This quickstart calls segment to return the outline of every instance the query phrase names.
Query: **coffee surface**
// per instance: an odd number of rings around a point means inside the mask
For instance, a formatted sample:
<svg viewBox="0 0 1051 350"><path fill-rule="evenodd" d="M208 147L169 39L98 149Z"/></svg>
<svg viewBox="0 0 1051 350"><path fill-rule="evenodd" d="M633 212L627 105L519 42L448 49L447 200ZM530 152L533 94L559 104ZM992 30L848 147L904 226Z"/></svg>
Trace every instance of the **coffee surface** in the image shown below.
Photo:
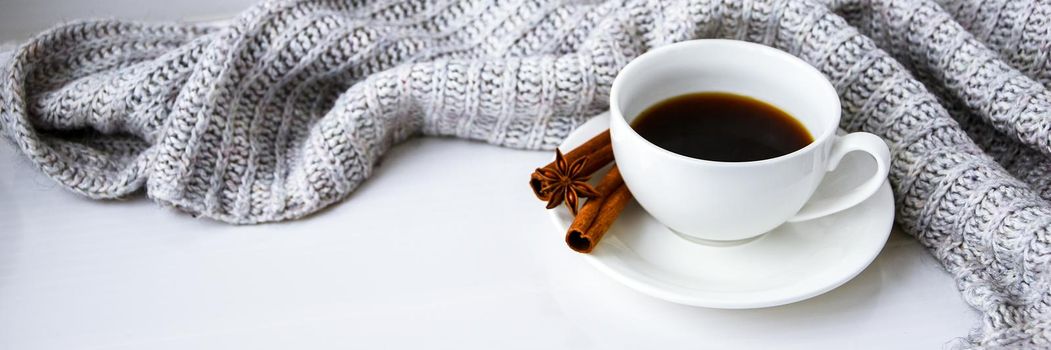
<svg viewBox="0 0 1051 350"><path fill-rule="evenodd" d="M800 149L811 143L814 139L803 125L789 114L770 104L750 97L720 92L701 92L682 95L666 99L647 108L633 121L632 126L645 139L662 148L689 157L713 161L736 162L754 161L778 157Z"/></svg>

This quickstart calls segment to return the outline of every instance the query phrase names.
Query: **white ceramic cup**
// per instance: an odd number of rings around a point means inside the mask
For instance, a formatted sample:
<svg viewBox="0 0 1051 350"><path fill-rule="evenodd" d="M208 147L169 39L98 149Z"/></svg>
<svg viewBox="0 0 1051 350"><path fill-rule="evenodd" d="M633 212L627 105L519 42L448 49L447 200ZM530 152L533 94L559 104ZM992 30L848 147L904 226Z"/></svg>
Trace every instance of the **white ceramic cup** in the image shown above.
<svg viewBox="0 0 1051 350"><path fill-rule="evenodd" d="M836 91L823 74L803 61L785 52L759 44L732 40L705 39L675 43L652 50L634 59L621 70L612 85L610 130L615 158L627 186L643 208L659 221L684 237L704 241L736 241L756 237L788 221L801 221L828 215L856 205L874 194L886 179L890 157L888 146L878 136L861 132L838 136L836 132L841 116L841 107ZM812 143L791 153L774 158L744 162L719 162L687 157L661 148L643 138L629 125L644 109L668 98L694 92L727 92L751 97L772 104L799 120L815 139ZM876 171L858 187L834 197L808 202L827 172L832 171L846 154L854 151L868 152L875 159Z"/></svg>

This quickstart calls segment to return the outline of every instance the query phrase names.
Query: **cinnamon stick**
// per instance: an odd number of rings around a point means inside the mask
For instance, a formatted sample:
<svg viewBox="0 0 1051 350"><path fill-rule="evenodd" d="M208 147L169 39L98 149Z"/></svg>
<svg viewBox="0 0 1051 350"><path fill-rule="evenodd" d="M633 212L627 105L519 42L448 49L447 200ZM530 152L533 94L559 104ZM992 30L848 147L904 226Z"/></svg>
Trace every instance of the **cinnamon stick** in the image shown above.
<svg viewBox="0 0 1051 350"><path fill-rule="evenodd" d="M624 182L619 172L619 169L615 164L606 175L601 180L596 189L598 196L587 200L575 217L570 226L569 231L585 231L593 222L597 216L603 200L607 197Z"/></svg>
<svg viewBox="0 0 1051 350"><path fill-rule="evenodd" d="M630 192L624 183L618 168L614 166L602 180L596 190L600 195L596 198L590 198L581 209L570 226L565 239L568 246L575 251L582 253L588 253L592 251L608 230L626 205L632 198Z"/></svg>
<svg viewBox="0 0 1051 350"><path fill-rule="evenodd" d="M582 157L588 157L581 172L584 174L591 174L613 161L613 155L609 131L606 130L579 146L570 151L564 155L565 160L570 163ZM543 201L550 201L550 194L543 191L544 184L539 173L539 170L532 173L530 179L530 186L537 198ZM556 165L554 161L542 168L554 169Z"/></svg>

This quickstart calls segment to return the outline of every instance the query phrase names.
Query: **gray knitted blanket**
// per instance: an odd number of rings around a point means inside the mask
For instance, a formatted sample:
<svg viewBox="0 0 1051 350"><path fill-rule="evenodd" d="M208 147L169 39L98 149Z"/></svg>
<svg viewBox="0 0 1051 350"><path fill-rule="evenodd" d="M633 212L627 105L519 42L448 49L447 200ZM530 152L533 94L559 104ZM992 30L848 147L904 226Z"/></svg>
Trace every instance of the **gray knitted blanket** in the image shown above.
<svg viewBox="0 0 1051 350"><path fill-rule="evenodd" d="M969 345L987 347L1051 348L1051 108L1051 3L1041 0L845 1L629 0L570 4L544 0L273 1L256 6L225 26L97 21L73 23L53 29L22 45L0 71L0 131L41 171L66 188L92 198L118 198L143 189L154 201L189 213L232 223L257 223L300 218L346 197L369 176L387 149L415 135L455 136L515 148L552 149L575 127L607 107L610 85L621 66L653 47L693 38L720 37L762 42L797 55L826 73L841 94L844 112L842 128L876 133L891 143L898 224L927 247L955 277L966 301L983 313L983 324L966 338Z"/></svg>

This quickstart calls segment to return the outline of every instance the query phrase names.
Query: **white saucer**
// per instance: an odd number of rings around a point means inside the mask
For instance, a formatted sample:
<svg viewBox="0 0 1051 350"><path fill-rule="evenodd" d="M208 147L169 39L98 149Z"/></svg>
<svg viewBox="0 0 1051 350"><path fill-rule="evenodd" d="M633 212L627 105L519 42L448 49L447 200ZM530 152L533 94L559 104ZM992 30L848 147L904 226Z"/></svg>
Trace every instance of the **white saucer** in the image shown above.
<svg viewBox="0 0 1051 350"><path fill-rule="evenodd" d="M857 206L833 215L805 222L787 223L752 241L740 245L720 247L700 244L685 240L659 223L634 202L629 204L604 238L592 253L580 255L599 270L628 286L649 295L672 302L703 307L734 309L769 307L786 304L814 297L837 287L853 278L874 260L888 239L894 215L894 205L889 183L885 184L875 195ZM819 197L858 185L855 179L863 178L875 169L867 155L856 152L845 157L835 172L828 174L814 197ZM565 152L608 128L608 115L604 114L592 119L570 134L560 147ZM558 228L557 235L563 235L573 219L563 205L549 212ZM593 176L592 182L600 178L604 170Z"/></svg>

